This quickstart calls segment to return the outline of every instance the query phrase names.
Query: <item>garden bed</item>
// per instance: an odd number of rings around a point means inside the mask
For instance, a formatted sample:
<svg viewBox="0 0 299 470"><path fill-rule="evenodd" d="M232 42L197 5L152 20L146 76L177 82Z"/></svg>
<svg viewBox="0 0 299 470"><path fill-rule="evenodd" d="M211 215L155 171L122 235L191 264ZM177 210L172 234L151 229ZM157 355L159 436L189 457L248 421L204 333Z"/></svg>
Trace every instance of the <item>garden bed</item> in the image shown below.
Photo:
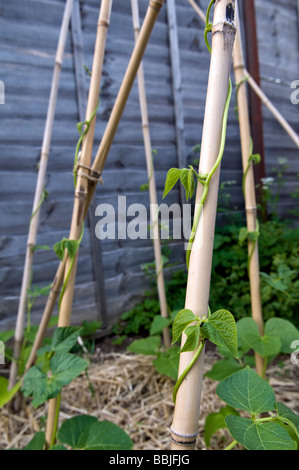
<svg viewBox="0 0 299 470"><path fill-rule="evenodd" d="M134 442L134 450L170 450L170 427L173 417L172 393L174 382L171 378L157 374L152 362L152 357L128 353L122 348L110 347L109 338L100 343L94 355L90 357L91 362L88 372L89 381L84 373L63 389L63 398L61 406L60 421L81 414L90 414L101 420L107 420L118 425L128 433ZM30 400L26 400L19 412L13 412L8 405L0 410L0 449L21 448L25 446L37 431L44 429L47 413L47 404L34 410L30 404ZM299 392L298 387L299 367L291 363L289 356L281 356L268 369L267 375L276 395L277 400L285 404L298 414L299 411ZM205 377L204 381L198 435L196 445L197 450L206 449L204 438L204 426L205 418L209 413L217 411L224 405L215 393L217 382ZM212 439L210 449L221 450L232 441L227 430L219 430ZM208 349L205 359L205 371L209 370L217 358L216 350Z"/></svg>

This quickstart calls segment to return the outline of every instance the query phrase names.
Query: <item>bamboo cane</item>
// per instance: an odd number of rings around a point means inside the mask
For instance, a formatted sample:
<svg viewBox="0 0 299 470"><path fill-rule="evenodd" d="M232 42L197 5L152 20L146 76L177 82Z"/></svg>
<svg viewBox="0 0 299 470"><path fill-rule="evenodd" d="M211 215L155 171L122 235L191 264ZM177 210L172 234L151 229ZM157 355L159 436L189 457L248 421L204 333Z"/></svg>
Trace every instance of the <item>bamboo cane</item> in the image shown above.
<svg viewBox="0 0 299 470"><path fill-rule="evenodd" d="M243 70L243 76L248 77L247 82L255 92L258 95L262 102L268 109L280 124L299 149L299 137L298 135L282 115L272 103L250 75L244 65Z"/></svg>
<svg viewBox="0 0 299 470"><path fill-rule="evenodd" d="M253 164L251 162L248 170L248 160L250 156L251 141L249 116L246 89L246 84L242 81L243 77L244 63L242 41L239 27L240 23L238 9L236 6L236 13L237 29L233 53L233 61L236 83L239 84L238 88L237 99L241 144L243 171L246 175L244 187L245 207L248 233L257 231L256 220L257 213ZM252 317L257 323L260 334L263 335L264 331L260 287L259 260L258 240L253 241L248 238L249 274L251 301ZM264 361L260 355L255 354L256 369L259 375L263 376Z"/></svg>
<svg viewBox="0 0 299 470"><path fill-rule="evenodd" d="M229 76L234 38L235 28L233 17L235 2L230 0L218 0L215 4L212 31L212 49L204 121L199 170L199 174L206 174L210 172L217 159L221 139L224 107L227 99ZM208 195L198 223L189 264L185 308L190 310L196 315L201 317L208 314L208 307L214 235L218 193L220 170L219 166L211 180ZM181 384L177 392L173 423L171 427L172 450L179 450L194 449L197 434L202 383L204 356L203 350L199 357ZM180 355L179 376L188 365L194 356L194 352L185 352ZM196 199L196 204L200 199L202 188L198 184ZM228 19L226 15L227 10L231 12ZM181 342L185 342L185 334Z"/></svg>
<svg viewBox="0 0 299 470"><path fill-rule="evenodd" d="M59 265L49 294L41 320L39 325L38 330L33 343L30 354L27 361L25 368L25 373L28 371L35 361L36 357L36 352L41 346L47 330L57 299L59 295L63 280L65 267L66 257L64 259Z"/></svg>
<svg viewBox="0 0 299 470"><path fill-rule="evenodd" d="M190 4L194 9L205 24L206 21L206 16L199 6L196 4L194 0L188 0Z"/></svg>
<svg viewBox="0 0 299 470"><path fill-rule="evenodd" d="M77 181L75 191L74 205L72 221L69 238L78 240L80 236L82 227L82 219L80 215L81 208L85 201L87 189L87 178L89 175L88 169L91 164L92 152L96 117L95 110L98 104L100 84L106 43L107 31L110 19L112 4L112 0L102 0L97 25L97 31L89 93L86 112L86 122L90 122L87 134L83 137L81 156L78 162L80 169L77 173ZM58 327L70 326L71 305L73 293L78 252L77 252L70 275L67 287L62 298L59 315L58 323ZM49 446L53 435L54 418L57 408L57 399L51 399L49 403L48 417L46 433L46 441ZM66 257L64 275L64 282L69 271L71 260Z"/></svg>
<svg viewBox="0 0 299 470"><path fill-rule="evenodd" d="M151 212L151 222L152 228L157 282L158 294L161 312L161 317L168 318L168 313L167 302L165 290L163 267L161 252L161 245L159 233L158 213L155 209L157 206L157 197L152 152L147 105L143 65L142 61L137 72L140 105L143 135L149 185L150 204L153 210ZM131 0L132 15L135 40L136 43L137 41L140 30L139 17L138 0ZM164 328L163 331L163 336L164 344L168 349L171 344L170 334L168 328Z"/></svg>
<svg viewBox="0 0 299 470"><path fill-rule="evenodd" d="M18 373L18 367L17 363L20 353L23 339L27 302L27 291L30 286L31 281L34 252L33 248L35 247L39 220L40 207L42 202L46 172L51 141L54 118L58 91L59 81L70 18L73 5L73 0L67 0L64 11L57 48L51 87L48 109L43 138L38 174L33 205L32 215L30 223L22 282L16 325L14 343L14 359L11 365L9 384L10 389L15 385Z"/></svg>

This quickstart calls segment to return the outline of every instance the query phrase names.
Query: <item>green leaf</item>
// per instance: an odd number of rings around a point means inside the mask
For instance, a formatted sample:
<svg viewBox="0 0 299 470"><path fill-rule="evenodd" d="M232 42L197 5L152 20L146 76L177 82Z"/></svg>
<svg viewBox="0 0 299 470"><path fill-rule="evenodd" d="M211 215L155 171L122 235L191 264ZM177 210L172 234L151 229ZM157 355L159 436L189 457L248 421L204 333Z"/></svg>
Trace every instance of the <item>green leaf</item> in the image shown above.
<svg viewBox="0 0 299 470"><path fill-rule="evenodd" d="M37 351L38 357L46 352L69 352L76 343L79 335L83 332L83 328L79 327L70 326L68 327L57 327L54 331L51 344L44 346Z"/></svg>
<svg viewBox="0 0 299 470"><path fill-rule="evenodd" d="M154 318L150 328L150 335L155 335L160 334L163 330L163 329L168 327L171 322L171 319L162 317L161 315L156 315Z"/></svg>
<svg viewBox="0 0 299 470"><path fill-rule="evenodd" d="M88 336L93 334L102 326L102 322L96 321L90 321L84 320L82 323L82 330L80 334L80 335L84 336Z"/></svg>
<svg viewBox="0 0 299 470"><path fill-rule="evenodd" d="M232 437L247 449L250 450L296 450L296 444L285 430L281 426L274 422L257 423L250 419L229 415L225 419L227 426Z"/></svg>
<svg viewBox="0 0 299 470"><path fill-rule="evenodd" d="M0 377L0 407L4 406L5 404L9 402L19 389L21 385L21 381L20 381L10 390L8 390L8 381L5 377Z"/></svg>
<svg viewBox="0 0 299 470"><path fill-rule="evenodd" d="M36 433L34 436L30 441L24 448L24 450L43 450L45 445L45 433L43 432L36 432Z"/></svg>
<svg viewBox="0 0 299 470"><path fill-rule="evenodd" d="M206 373L205 372L205 376L210 378L211 379L216 381L220 381L224 379L230 375L242 369L243 367L239 364L231 357L232 358L218 360L213 366L211 370Z"/></svg>
<svg viewBox="0 0 299 470"><path fill-rule="evenodd" d="M55 444L48 450L69 450L66 447L61 444Z"/></svg>
<svg viewBox="0 0 299 470"><path fill-rule="evenodd" d="M216 389L216 392L220 399L232 407L246 411L252 414L258 414L264 412L275 410L276 405L274 391L267 381L263 379L253 370L248 365L245 368L231 375L219 383Z"/></svg>
<svg viewBox="0 0 299 470"><path fill-rule="evenodd" d="M280 353L281 347L281 343L280 339L276 337L272 337L264 335L265 336L260 336L255 337L248 335L248 342L250 343L253 350L263 357L271 356L275 356Z"/></svg>
<svg viewBox="0 0 299 470"><path fill-rule="evenodd" d="M133 341L127 348L130 351L136 354L140 354L156 356L159 348L161 344L161 340L159 336L150 336L150 337L143 339Z"/></svg>
<svg viewBox="0 0 299 470"><path fill-rule="evenodd" d="M171 190L180 178L181 172L181 170L176 168L170 168L168 171L165 183L163 198L164 199L165 197Z"/></svg>
<svg viewBox="0 0 299 470"><path fill-rule="evenodd" d="M51 375L49 376L43 372L36 366L31 367L24 378L22 389L24 396L33 396L32 406L36 408L49 399L57 396L60 392L62 387L68 384L75 378L88 366L88 362L79 357L69 353L60 352L57 353L51 358L50 363Z"/></svg>
<svg viewBox="0 0 299 470"><path fill-rule="evenodd" d="M206 446L209 447L210 445L211 437L220 429L227 427L225 419L228 415L240 415L233 407L227 406L222 408L217 412L210 413L206 418L205 422L204 431L204 438Z"/></svg>
<svg viewBox="0 0 299 470"><path fill-rule="evenodd" d="M299 432L299 417L298 415L294 413L295 412L285 405L279 402L276 403L277 409L277 415L281 417L285 418L292 422L295 426L298 432Z"/></svg>
<svg viewBox="0 0 299 470"><path fill-rule="evenodd" d="M152 361L158 373L172 378L176 381L178 377L179 357L179 348L174 346L163 352L158 352L158 358Z"/></svg>
<svg viewBox="0 0 299 470"><path fill-rule="evenodd" d="M185 342L183 346L180 351L182 354L182 352L193 351L198 347L200 335L200 329L199 325L192 325L190 326L189 326L185 329L185 333L187 337Z"/></svg>
<svg viewBox="0 0 299 470"><path fill-rule="evenodd" d="M262 279L264 279L267 284L271 287L275 289L288 295L286 291L287 291L288 287L280 278L276 279L272 277L266 273L262 272L260 272L260 275Z"/></svg>
<svg viewBox="0 0 299 470"><path fill-rule="evenodd" d="M208 317L207 321L203 324L202 329L202 334L212 342L219 346L225 346L229 349L233 356L237 358L238 356L237 332L236 325L233 315L227 310L222 309L215 312Z"/></svg>
<svg viewBox="0 0 299 470"><path fill-rule="evenodd" d="M119 427L113 423L106 421L99 421L95 418L87 415L81 415L64 421L58 432L58 440L64 444L68 445L77 450L130 450L133 446L133 442L129 436Z"/></svg>
<svg viewBox="0 0 299 470"><path fill-rule="evenodd" d="M239 235L239 244L242 245L247 238L248 234L248 231L246 227L242 227L240 230Z"/></svg>
<svg viewBox="0 0 299 470"><path fill-rule="evenodd" d="M177 341L178 341L185 328L189 325L194 321L198 319L199 318L195 316L191 310L187 309L183 309L178 312L178 313L175 318L173 325L172 334L173 338L172 339L172 344L173 344Z"/></svg>
<svg viewBox="0 0 299 470"><path fill-rule="evenodd" d="M248 335L259 336L259 332L257 324L251 317L245 317L241 319L236 323L237 331L238 345L241 351L244 353L248 352L251 348L251 346L249 342L248 341Z"/></svg>
<svg viewBox="0 0 299 470"><path fill-rule="evenodd" d="M133 442L129 436L119 427L113 423L106 421L102 421L93 424L90 429L89 435L86 444L86 450L129 450L133 448Z"/></svg>
<svg viewBox="0 0 299 470"><path fill-rule="evenodd" d="M50 250L50 247L47 245L36 245L32 247L32 251L35 251L33 252L40 250L46 251Z"/></svg>
<svg viewBox="0 0 299 470"><path fill-rule="evenodd" d="M56 243L53 247L54 250L56 254L60 260L63 260L65 250L67 250L68 254L71 259L73 259L77 251L79 246L79 242L76 240L72 240L65 238L62 239L62 240Z"/></svg>
<svg viewBox="0 0 299 470"><path fill-rule="evenodd" d="M261 357L272 356L276 356L281 350L281 341L279 337L275 333L274 328L271 335L267 334L271 329L265 328L265 335L261 336L259 332L258 327L256 323L252 318L247 317L238 321L237 325L238 337L239 344L243 345L245 351L251 349L258 353ZM283 333L281 330L279 335L283 337Z"/></svg>
<svg viewBox="0 0 299 470"><path fill-rule="evenodd" d="M84 328L72 326L66 327L57 327L54 332L52 340L52 351L57 352L69 352L74 345L76 344L78 337L82 332Z"/></svg>
<svg viewBox="0 0 299 470"><path fill-rule="evenodd" d="M195 187L194 178L192 169L188 169L184 168L181 171L180 178L181 182L183 185L185 189L186 199L187 200L192 197Z"/></svg>
<svg viewBox="0 0 299 470"><path fill-rule="evenodd" d="M43 403L49 398L53 398L59 394L60 389L56 390L48 387L47 379L48 381L47 375L40 370L37 366L32 366L29 370L26 375L23 382L22 391L25 397L33 396L33 400L32 403L33 407L38 407Z"/></svg>
<svg viewBox="0 0 299 470"><path fill-rule="evenodd" d="M85 447L91 425L98 421L97 418L89 415L81 415L65 420L62 424L57 435L57 439L61 442L75 449L81 449Z"/></svg>
<svg viewBox="0 0 299 470"><path fill-rule="evenodd" d="M80 357L73 354L63 352L59 352L52 357L50 361L50 365L53 376L51 380L60 388L68 384L79 375L88 366L88 362Z"/></svg>
<svg viewBox="0 0 299 470"><path fill-rule="evenodd" d="M13 337L15 332L13 331L15 330L6 330L8 331L0 332L0 341L3 341L4 343L8 341L9 339Z"/></svg>
<svg viewBox="0 0 299 470"><path fill-rule="evenodd" d="M297 328L293 324L287 320L280 318L272 318L266 321L265 328L265 333L270 337L278 337L281 342L281 346L280 350L282 353L291 354L293 350L291 348L291 343L295 340L299 340L299 332Z"/></svg>

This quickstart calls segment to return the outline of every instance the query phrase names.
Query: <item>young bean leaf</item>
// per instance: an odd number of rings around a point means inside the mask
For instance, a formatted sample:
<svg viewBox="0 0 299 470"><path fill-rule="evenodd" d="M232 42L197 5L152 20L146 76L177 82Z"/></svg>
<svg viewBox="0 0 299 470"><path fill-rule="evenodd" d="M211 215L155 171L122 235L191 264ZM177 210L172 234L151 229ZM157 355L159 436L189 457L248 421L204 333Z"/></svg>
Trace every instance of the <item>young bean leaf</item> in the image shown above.
<svg viewBox="0 0 299 470"><path fill-rule="evenodd" d="M193 172L191 168L189 169L183 168L181 171L180 178L181 182L183 185L185 189L186 200L187 200L192 197L195 187L194 177Z"/></svg>
<svg viewBox="0 0 299 470"><path fill-rule="evenodd" d="M180 178L181 172L181 170L176 168L170 168L168 171L165 183L163 198L164 199L165 197L171 190Z"/></svg>
<svg viewBox="0 0 299 470"><path fill-rule="evenodd" d="M76 240L71 240L64 238L62 240L56 243L53 247L54 250L56 254L60 260L63 260L64 253L66 249L70 258L73 259L77 251L79 246L79 242Z"/></svg>
<svg viewBox="0 0 299 470"><path fill-rule="evenodd" d="M200 335L200 329L199 325L190 325L192 326L188 326L185 330L185 333L187 336L186 340L183 346L180 351L182 354L182 352L193 351L198 347Z"/></svg>
<svg viewBox="0 0 299 470"><path fill-rule="evenodd" d="M182 310L178 312L176 316L173 324L172 335L173 336L172 343L173 344L178 341L181 335L187 326L197 319L197 318L190 309L183 309Z"/></svg>
<svg viewBox="0 0 299 470"><path fill-rule="evenodd" d="M202 334L213 343L219 346L226 346L230 351L235 358L239 358L238 357L237 332L236 325L233 315L227 310L222 309L215 312L208 317L207 321L203 324L202 329Z"/></svg>

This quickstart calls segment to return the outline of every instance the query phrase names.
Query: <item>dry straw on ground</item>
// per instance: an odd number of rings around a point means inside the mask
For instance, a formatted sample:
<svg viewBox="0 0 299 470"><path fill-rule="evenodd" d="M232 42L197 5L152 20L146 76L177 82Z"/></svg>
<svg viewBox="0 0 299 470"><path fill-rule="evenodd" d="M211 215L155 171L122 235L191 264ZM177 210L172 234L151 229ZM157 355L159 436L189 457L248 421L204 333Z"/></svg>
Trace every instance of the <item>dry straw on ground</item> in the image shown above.
<svg viewBox="0 0 299 470"><path fill-rule="evenodd" d="M104 353L99 349L93 358L88 371L89 381L84 373L63 390L60 421L81 414L91 414L101 420L108 420L122 427L134 441L134 450L170 450L170 433L169 429L173 416L172 392L174 380L156 373L150 356L135 355L123 352L119 353L112 352ZM26 400L20 412L14 414L7 405L0 410L0 449L21 448L27 444L36 431L44 429L47 412L46 405L34 410L30 404L30 400ZM299 413L298 371L299 367L291 363L289 358L284 358L284 361L268 368L268 374L269 380L275 391L277 399ZM203 436L205 417L211 412L218 411L223 404L215 393L217 383L205 377L202 397L198 436L196 445L196 449L206 449ZM217 450L222 449L231 442L231 438L226 430L219 430L211 440L211 449ZM216 354L212 351L208 351L205 360L205 371L209 370L217 358Z"/></svg>

